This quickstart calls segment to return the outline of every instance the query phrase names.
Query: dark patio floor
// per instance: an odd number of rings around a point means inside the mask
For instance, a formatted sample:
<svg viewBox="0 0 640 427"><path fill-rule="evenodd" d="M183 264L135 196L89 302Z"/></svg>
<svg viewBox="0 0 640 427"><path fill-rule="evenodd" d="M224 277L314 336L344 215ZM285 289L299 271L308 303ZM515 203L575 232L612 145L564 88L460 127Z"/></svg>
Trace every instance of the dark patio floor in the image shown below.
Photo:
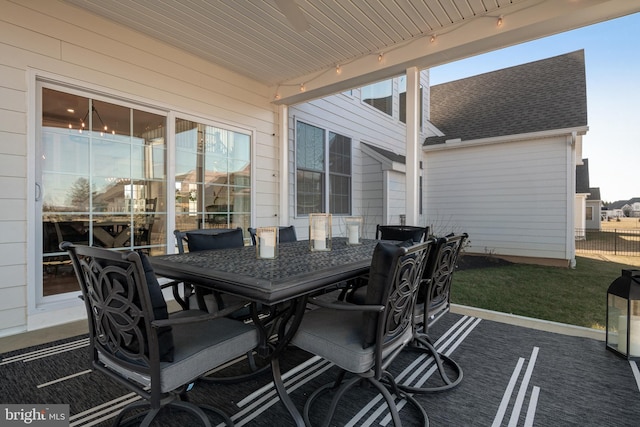
<svg viewBox="0 0 640 427"><path fill-rule="evenodd" d="M464 368L464 379L458 388L442 393L416 396L430 416L431 426L640 426L640 380L636 364L622 359L607 351L602 341L588 336L595 334L570 327L565 330L575 336L511 324L471 315L450 313L433 327L431 335L437 339L437 347L454 358ZM50 344L0 355L0 400L4 403L67 403L71 405L72 426L109 425L110 417L121 408L126 400L136 397L98 373L87 372L86 340L76 337L58 342L53 352ZM278 400L268 374L244 383L234 385L198 384L190 394L192 401L217 405L230 413L238 426L283 426L293 424ZM286 384L296 405L301 408L310 392L331 379L335 370L329 363L293 348L284 358L283 367ZM386 412L376 396L366 390L358 390L341 404L334 425L387 425ZM393 366L394 375L404 379L411 375L428 378L433 372L432 365L426 362L410 365L419 355L407 351ZM415 425L417 419L411 407L399 402L404 425ZM167 426L178 425L174 414L166 414L158 425ZM563 330L562 326L540 322L540 329ZM323 410L321 406L311 418L319 420ZM536 322L532 320L511 318L515 322Z"/></svg>

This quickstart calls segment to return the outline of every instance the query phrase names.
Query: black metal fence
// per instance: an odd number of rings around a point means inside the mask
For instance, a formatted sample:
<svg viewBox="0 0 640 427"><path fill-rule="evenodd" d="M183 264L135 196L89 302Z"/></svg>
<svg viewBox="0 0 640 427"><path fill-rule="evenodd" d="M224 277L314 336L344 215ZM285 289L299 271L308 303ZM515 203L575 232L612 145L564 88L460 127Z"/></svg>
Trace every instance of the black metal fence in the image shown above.
<svg viewBox="0 0 640 427"><path fill-rule="evenodd" d="M580 252L601 253L613 255L640 256L640 230L612 230L602 231L583 229L576 229L576 251Z"/></svg>

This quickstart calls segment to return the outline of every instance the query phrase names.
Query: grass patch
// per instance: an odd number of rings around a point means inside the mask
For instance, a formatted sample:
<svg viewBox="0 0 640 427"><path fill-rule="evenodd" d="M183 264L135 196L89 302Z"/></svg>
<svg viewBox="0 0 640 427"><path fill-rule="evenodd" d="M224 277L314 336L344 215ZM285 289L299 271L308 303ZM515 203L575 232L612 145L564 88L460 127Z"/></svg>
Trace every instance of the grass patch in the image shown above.
<svg viewBox="0 0 640 427"><path fill-rule="evenodd" d="M620 275L623 268L639 268L621 264L582 257L576 257L577 264L575 269L518 264L457 271L453 277L452 298L453 303L501 312L598 329L604 329L606 313L606 292L612 281Z"/></svg>

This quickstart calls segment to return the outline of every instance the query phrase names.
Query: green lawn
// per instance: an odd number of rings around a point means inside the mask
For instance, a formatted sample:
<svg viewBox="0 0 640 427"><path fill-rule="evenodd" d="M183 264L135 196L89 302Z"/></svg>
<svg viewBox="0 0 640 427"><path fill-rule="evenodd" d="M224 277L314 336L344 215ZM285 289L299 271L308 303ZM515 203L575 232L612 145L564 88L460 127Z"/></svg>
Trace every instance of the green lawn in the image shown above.
<svg viewBox="0 0 640 427"><path fill-rule="evenodd" d="M612 281L620 275L623 268L640 268L582 257L577 257L576 269L570 269L519 264L504 266L457 271L453 277L452 298L453 303L507 313L598 329L604 329L606 312L606 291Z"/></svg>

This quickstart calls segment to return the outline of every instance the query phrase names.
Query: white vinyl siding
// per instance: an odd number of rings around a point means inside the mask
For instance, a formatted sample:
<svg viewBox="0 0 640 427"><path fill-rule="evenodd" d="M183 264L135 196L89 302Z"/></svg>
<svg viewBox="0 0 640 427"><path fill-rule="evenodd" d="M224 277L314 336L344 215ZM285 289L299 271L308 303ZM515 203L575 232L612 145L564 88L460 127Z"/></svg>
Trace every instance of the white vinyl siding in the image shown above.
<svg viewBox="0 0 640 427"><path fill-rule="evenodd" d="M41 260L36 259L34 211L35 187L33 168L33 140L35 136L36 78L41 78L174 112L252 131L256 158L253 187L261 189L254 208L256 224L271 222L278 211L277 175L278 171L276 109L271 103L269 88L172 47L61 2L35 1L25 4L0 0L0 73L2 80L0 91L0 166L0 216L0 228L20 231L4 234L0 246L0 336L25 330L73 320L84 316L84 308L77 298L43 307L35 305L35 271L41 267Z"/></svg>
<svg viewBox="0 0 640 427"><path fill-rule="evenodd" d="M404 155L406 151L406 125L396 118L361 103L360 89L354 89L351 97L343 93L289 107L290 118L289 123L289 157L290 183L295 181L294 148L295 134L292 122L299 120L352 138L352 187L353 201L352 214L364 217L364 237L371 238L375 237L375 224L387 222L389 201L384 201L384 191L391 183L382 181L390 176L383 172L380 163L362 154L361 147L362 142ZM297 225L300 238L305 238L305 228L308 224L307 219L294 217L295 207L292 205L289 223ZM399 213L405 213L405 202L403 198L400 203L396 198L393 202L393 215L391 219L399 222ZM394 183L391 187L397 188L401 183L402 189L401 197L404 197L404 174L396 172L393 176ZM428 88L428 73L424 71L421 75L421 85ZM398 97L396 80L394 80L394 105L397 106ZM420 140L424 140L427 134L421 131ZM423 99L423 105L427 105L428 99ZM335 232L341 232L334 224ZM289 184L292 192L294 184Z"/></svg>
<svg viewBox="0 0 640 427"><path fill-rule="evenodd" d="M426 216L428 225L432 225L436 233L442 233L466 231L470 236L470 246L466 252L502 254L517 256L566 259L567 225L567 212L572 211L567 205L568 184L567 179L570 152L565 136L536 140L495 144L438 151L429 151L425 153Z"/></svg>

